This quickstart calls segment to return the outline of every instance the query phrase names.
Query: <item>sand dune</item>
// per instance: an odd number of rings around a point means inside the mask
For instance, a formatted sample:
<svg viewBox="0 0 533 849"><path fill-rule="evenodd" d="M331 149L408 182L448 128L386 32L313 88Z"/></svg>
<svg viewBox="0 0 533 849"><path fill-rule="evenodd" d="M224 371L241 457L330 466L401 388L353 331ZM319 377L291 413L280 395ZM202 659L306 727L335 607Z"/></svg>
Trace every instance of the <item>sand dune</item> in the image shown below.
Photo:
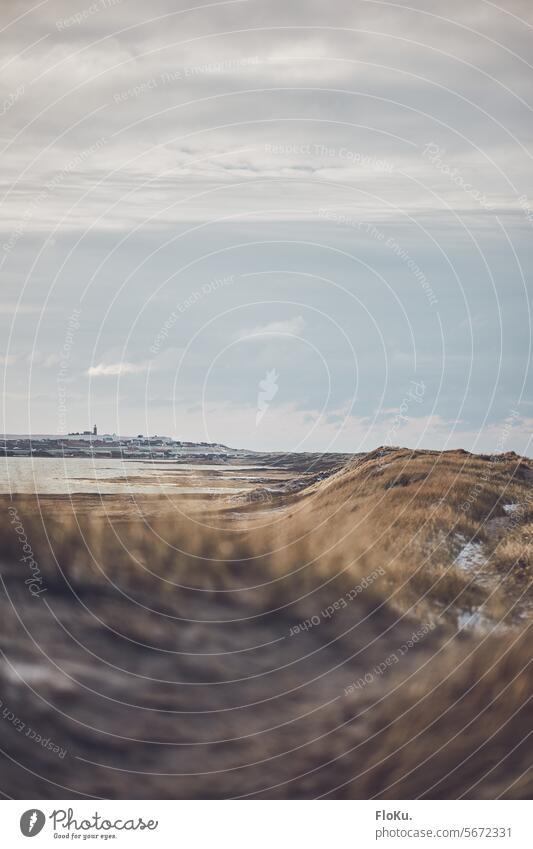
<svg viewBox="0 0 533 849"><path fill-rule="evenodd" d="M532 513L530 462L513 454L479 457L462 452L417 452L387 448L309 472L293 464L293 476L261 498L262 484L239 500L221 497L188 517L171 499L144 499L145 521L127 510L87 509L87 501L17 499L4 502L0 547L3 580L0 623L2 653L0 745L4 753L0 789L13 798L221 798L238 797L525 798L533 791L528 744L532 726L530 661Z"/></svg>

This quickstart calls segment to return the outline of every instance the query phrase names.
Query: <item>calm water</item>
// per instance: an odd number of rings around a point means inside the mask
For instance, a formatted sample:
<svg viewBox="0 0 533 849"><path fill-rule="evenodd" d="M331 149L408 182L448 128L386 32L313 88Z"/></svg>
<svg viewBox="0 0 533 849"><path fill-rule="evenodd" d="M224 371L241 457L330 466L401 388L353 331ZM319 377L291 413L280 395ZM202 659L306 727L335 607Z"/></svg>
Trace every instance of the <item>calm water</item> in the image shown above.
<svg viewBox="0 0 533 849"><path fill-rule="evenodd" d="M236 493L242 489L242 482L229 478L223 487L211 488L203 475L199 478L197 487L182 487L176 480L176 474L183 470L189 478L193 470L210 470L239 473L243 466L217 466L153 462L115 459L61 458L0 458L0 494L26 493L53 494L95 493L110 494L122 494L141 493L148 494L175 493Z"/></svg>

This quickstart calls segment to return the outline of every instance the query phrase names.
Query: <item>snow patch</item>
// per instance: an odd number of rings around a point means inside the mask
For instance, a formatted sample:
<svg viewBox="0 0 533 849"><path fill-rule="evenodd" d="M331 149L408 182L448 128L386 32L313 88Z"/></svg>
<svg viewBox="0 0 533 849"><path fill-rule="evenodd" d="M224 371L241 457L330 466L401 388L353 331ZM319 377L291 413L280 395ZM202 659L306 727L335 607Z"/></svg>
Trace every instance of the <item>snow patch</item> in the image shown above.
<svg viewBox="0 0 533 849"><path fill-rule="evenodd" d="M457 626L458 630L480 631L486 632L495 627L491 620L478 610L472 611L464 611L459 613L457 617Z"/></svg>
<svg viewBox="0 0 533 849"><path fill-rule="evenodd" d="M460 568L468 571L484 565L488 561L484 553L483 544L480 542L472 541L466 542L466 538L462 535L458 534L457 539L464 544L462 549L455 559L454 563Z"/></svg>

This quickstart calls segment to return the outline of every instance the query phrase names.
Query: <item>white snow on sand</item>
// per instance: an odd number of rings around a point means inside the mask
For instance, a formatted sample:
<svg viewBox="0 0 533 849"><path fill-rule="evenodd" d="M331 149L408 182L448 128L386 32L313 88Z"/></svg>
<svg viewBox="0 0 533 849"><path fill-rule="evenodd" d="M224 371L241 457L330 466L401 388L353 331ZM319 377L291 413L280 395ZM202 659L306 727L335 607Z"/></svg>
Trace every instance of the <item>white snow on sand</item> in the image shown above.
<svg viewBox="0 0 533 849"><path fill-rule="evenodd" d="M465 537L458 534L457 539L465 543L462 549L454 560L455 564L460 568L467 570L471 570L483 565L487 562L482 543L474 541L465 542Z"/></svg>
<svg viewBox="0 0 533 849"><path fill-rule="evenodd" d="M494 623L481 612L477 610L473 611L464 611L458 614L457 621L457 626L458 630L465 630L486 632L499 626Z"/></svg>

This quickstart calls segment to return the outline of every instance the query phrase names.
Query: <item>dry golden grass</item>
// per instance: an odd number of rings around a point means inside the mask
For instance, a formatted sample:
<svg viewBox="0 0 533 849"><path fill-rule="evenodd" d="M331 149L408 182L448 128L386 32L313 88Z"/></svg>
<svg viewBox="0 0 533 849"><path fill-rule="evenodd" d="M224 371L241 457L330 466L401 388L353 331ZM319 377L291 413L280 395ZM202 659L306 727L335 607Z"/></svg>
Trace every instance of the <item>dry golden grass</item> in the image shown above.
<svg viewBox="0 0 533 849"><path fill-rule="evenodd" d="M393 716L383 711L373 716L367 739L358 754L366 769L343 789L346 797L413 798L531 798L533 783L531 772L532 695L531 678L531 627L518 635L451 650L439 663L433 663L426 677L395 693Z"/></svg>
<svg viewBox="0 0 533 849"><path fill-rule="evenodd" d="M86 512L25 498L4 506L0 542L4 594L0 602L0 636L4 658L0 674L8 710L68 748L69 756L60 760L30 743L7 722L0 723L0 744L7 753L0 788L18 798L96 795L107 797L350 796L404 798L429 796L522 797L531 792L525 737L531 730L528 639L531 552L530 471L528 463L511 454L497 460L455 452L413 452L387 449L372 453L300 493L277 496L269 524L252 529L253 516L266 505L252 505L236 519L227 508L198 519L169 514L149 522L94 519ZM33 599L25 582L28 572L7 506L15 508L46 591ZM473 568L462 568L455 560L468 542L481 543L488 562ZM477 609L485 630L456 633L460 616ZM422 625L425 633L405 652L400 651ZM510 503L526 505L511 518L503 508ZM349 687L367 676L369 686ZM490 633L503 620L507 628Z"/></svg>
<svg viewBox="0 0 533 849"><path fill-rule="evenodd" d="M533 576L533 522L530 521L520 526L515 528L498 543L494 550L493 559L502 573L508 575L517 582L530 582Z"/></svg>

